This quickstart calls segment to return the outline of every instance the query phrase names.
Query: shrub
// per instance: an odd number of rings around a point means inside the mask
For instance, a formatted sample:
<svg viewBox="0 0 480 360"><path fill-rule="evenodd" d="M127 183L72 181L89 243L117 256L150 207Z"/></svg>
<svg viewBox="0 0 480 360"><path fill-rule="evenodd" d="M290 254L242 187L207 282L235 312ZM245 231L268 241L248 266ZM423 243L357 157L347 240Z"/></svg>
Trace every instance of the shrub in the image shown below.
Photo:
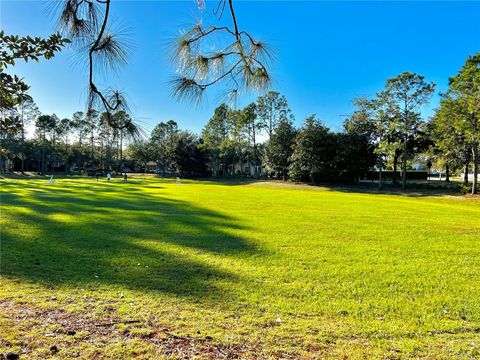
<svg viewBox="0 0 480 360"><path fill-rule="evenodd" d="M472 184L460 184L458 188L461 193L466 194L470 194L472 191ZM480 192L480 185L477 185L477 193Z"/></svg>

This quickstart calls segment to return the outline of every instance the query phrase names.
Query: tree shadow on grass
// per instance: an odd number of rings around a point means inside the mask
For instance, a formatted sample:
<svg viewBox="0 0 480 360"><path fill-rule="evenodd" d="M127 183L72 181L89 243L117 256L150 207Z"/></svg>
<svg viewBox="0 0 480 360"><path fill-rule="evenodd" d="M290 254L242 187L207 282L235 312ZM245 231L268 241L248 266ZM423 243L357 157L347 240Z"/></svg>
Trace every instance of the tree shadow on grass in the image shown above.
<svg viewBox="0 0 480 360"><path fill-rule="evenodd" d="M455 196L460 195L457 188L454 183L443 183L439 184L433 183L411 183L407 184L407 189L403 190L399 184L385 183L382 190L378 190L378 183L364 182L353 184L331 183L320 183L316 184L306 183L300 183L288 181L269 179L255 179L247 178L243 179L229 178L208 178L200 180L202 183L226 186L232 186L253 185L257 184L283 188L288 187L302 189L318 190L359 194L384 195L393 195L409 197L428 197Z"/></svg>
<svg viewBox="0 0 480 360"><path fill-rule="evenodd" d="M237 232L246 228L232 217L182 201L162 196L153 196L138 189L95 187L94 183L86 192L84 186L57 189L39 184L3 183L2 188L2 236L1 269L2 275L32 280L50 286L84 286L104 284L139 290L167 293L179 296L206 298L228 295L216 285L219 281L239 281L238 276L225 268L229 260L258 252L257 248ZM96 191L95 197L87 191Z"/></svg>
<svg viewBox="0 0 480 360"><path fill-rule="evenodd" d="M378 190L378 183L363 182L355 184L324 183L314 184L288 182L273 180L264 180L257 183L275 186L288 187L302 189L316 190L357 194L382 195L394 195L406 197L428 197L451 196L460 195L454 185L434 184L408 184L406 190L403 190L399 184L385 183L382 190Z"/></svg>
<svg viewBox="0 0 480 360"><path fill-rule="evenodd" d="M430 197L434 196L436 197L458 195L458 191L454 189L450 188L432 185L417 186L413 184L408 185L406 190L403 190L400 185L385 184L381 190L378 189L378 184L366 183L359 183L361 184L347 185L341 185L337 184L331 185L322 185L326 190L338 192L363 194L376 195L392 195L408 197Z"/></svg>

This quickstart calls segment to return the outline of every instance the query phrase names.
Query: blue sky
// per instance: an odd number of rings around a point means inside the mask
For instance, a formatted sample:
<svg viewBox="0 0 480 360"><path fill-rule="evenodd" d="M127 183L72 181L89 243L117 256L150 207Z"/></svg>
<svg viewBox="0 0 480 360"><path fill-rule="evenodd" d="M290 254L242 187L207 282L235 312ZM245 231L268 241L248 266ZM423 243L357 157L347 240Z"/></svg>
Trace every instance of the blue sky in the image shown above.
<svg viewBox="0 0 480 360"><path fill-rule="evenodd" d="M400 2L384 1L368 2L237 1L236 8L239 26L276 48L277 59L272 68L274 83L273 89L282 92L287 98L299 125L307 115L314 113L331 128L339 130L346 115L353 111L352 100L357 96L372 96L383 87L386 79L404 71L418 72L436 83L440 91L447 89L448 77L455 74L468 55L480 51L480 2ZM174 119L184 128L199 132L219 103L214 91L200 107L179 103L170 97L169 81L176 72L165 53L168 40L176 36L178 32L202 16L207 20L214 3L207 3L207 8L203 15L199 13L193 0L179 1L124 1L114 0L111 13L119 26L128 28L133 46L129 62L119 73L100 77L100 83L114 86L127 92L135 117L148 129L160 121ZM43 113L55 113L61 117L70 117L73 112L84 108L87 82L85 67L78 64L71 50L67 49L50 61L17 65L14 72L24 77L31 88L31 93ZM7 33L26 35L45 36L55 30L55 21L46 11L45 1L0 0L0 27ZM242 106L255 99L256 95L244 95L237 105ZM437 95L423 113L427 117L438 103Z"/></svg>

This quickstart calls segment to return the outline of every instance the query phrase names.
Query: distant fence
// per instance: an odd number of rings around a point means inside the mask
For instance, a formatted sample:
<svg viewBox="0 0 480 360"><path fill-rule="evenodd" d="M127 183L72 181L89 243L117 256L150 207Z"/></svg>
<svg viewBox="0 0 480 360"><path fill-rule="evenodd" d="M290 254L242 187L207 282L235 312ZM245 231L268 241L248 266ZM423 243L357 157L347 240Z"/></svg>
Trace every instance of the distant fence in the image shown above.
<svg viewBox="0 0 480 360"><path fill-rule="evenodd" d="M427 172L417 171L407 171L406 174L407 176L407 180L427 180L428 174ZM387 181L393 181L395 171L383 171L382 174L382 180ZM370 180L379 180L379 173L378 171L374 171L366 174L366 177L363 179ZM396 171L397 177L396 177L399 181L402 177L402 173L397 171L397 173Z"/></svg>

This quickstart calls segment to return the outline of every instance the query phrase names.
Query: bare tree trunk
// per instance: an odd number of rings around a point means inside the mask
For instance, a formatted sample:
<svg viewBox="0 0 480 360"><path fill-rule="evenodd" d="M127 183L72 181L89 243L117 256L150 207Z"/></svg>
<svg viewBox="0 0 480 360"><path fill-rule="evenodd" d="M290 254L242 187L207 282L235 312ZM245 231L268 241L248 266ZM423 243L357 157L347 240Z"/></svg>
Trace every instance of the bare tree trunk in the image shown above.
<svg viewBox="0 0 480 360"><path fill-rule="evenodd" d="M41 173L44 174L45 172L45 144L46 140L45 137L45 132L43 135L42 153L42 164Z"/></svg>
<svg viewBox="0 0 480 360"><path fill-rule="evenodd" d="M383 162L380 158L379 165L379 178L378 189L381 190L383 189Z"/></svg>
<svg viewBox="0 0 480 360"><path fill-rule="evenodd" d="M397 178L398 160L399 155L396 149L394 153L393 164L393 184L396 184L397 182Z"/></svg>
<svg viewBox="0 0 480 360"><path fill-rule="evenodd" d="M406 188L407 174L406 176L407 158L407 146L408 136L407 132L408 126L408 114L407 99L405 96L404 104L405 102L404 109L404 120L405 132L403 142L404 140L403 147L402 168L402 189L405 190Z"/></svg>
<svg viewBox="0 0 480 360"><path fill-rule="evenodd" d="M68 151L68 134L65 138L65 168L65 172L68 172L69 174L69 168Z"/></svg>
<svg viewBox="0 0 480 360"><path fill-rule="evenodd" d="M103 141L100 137L99 142L99 146L98 146L100 154L99 164L102 170L104 169L104 163L103 146Z"/></svg>
<svg viewBox="0 0 480 360"><path fill-rule="evenodd" d="M232 167L232 177L235 177L235 168L236 154L236 150L235 145L233 150Z"/></svg>
<svg viewBox="0 0 480 360"><path fill-rule="evenodd" d="M271 139L273 131L273 103L271 103L270 113L269 126L268 132L269 138L270 139Z"/></svg>
<svg viewBox="0 0 480 360"><path fill-rule="evenodd" d="M96 167L94 165L94 136L93 127L91 127L90 138L90 152L92 164L92 167Z"/></svg>
<svg viewBox="0 0 480 360"><path fill-rule="evenodd" d="M21 174L24 174L24 161L25 153L24 155L25 149L25 136L24 117L24 109L23 100L22 103L22 110L21 121L22 131L21 136L22 134L21 142L22 142L21 146L22 150L21 165Z"/></svg>
<svg viewBox="0 0 480 360"><path fill-rule="evenodd" d="M112 153L114 153L115 159L115 165L117 173L119 170L119 141L117 135L115 135L113 139L114 143L112 146L115 149L112 149ZM113 154L112 156L112 162L113 160Z"/></svg>
<svg viewBox="0 0 480 360"><path fill-rule="evenodd" d="M473 177L472 190L472 194L477 194L478 172L479 174L478 163L478 145L474 144L472 148L473 164Z"/></svg>
<svg viewBox="0 0 480 360"><path fill-rule="evenodd" d="M121 129L120 131L120 162L122 168L123 166L123 133Z"/></svg>
<svg viewBox="0 0 480 360"><path fill-rule="evenodd" d="M45 145L43 145L42 148L42 160L41 173L44 174L45 172Z"/></svg>
<svg viewBox="0 0 480 360"><path fill-rule="evenodd" d="M447 162L445 167L446 169L446 177L445 181L448 182L450 182L450 171L448 163Z"/></svg>
<svg viewBox="0 0 480 360"><path fill-rule="evenodd" d="M381 190L383 189L383 172L381 168L379 171L379 180L378 189Z"/></svg>
<svg viewBox="0 0 480 360"><path fill-rule="evenodd" d="M464 185L468 185L469 181L468 176L469 170L469 166L470 160L468 160L465 162L464 173L464 182L463 180Z"/></svg>
<svg viewBox="0 0 480 360"><path fill-rule="evenodd" d="M405 138L404 145L404 150L402 160L402 189L404 190L406 189L407 173L406 175L407 167L407 141Z"/></svg>
<svg viewBox="0 0 480 360"><path fill-rule="evenodd" d="M257 180L259 176L258 171L258 156L256 142L256 136L255 127L253 130L253 144L254 162L254 175Z"/></svg>
<svg viewBox="0 0 480 360"><path fill-rule="evenodd" d="M104 142L105 148L105 165L108 172L110 169L110 148L109 143L110 143L109 139L109 135L107 135L107 137L105 139L105 144Z"/></svg>
<svg viewBox="0 0 480 360"><path fill-rule="evenodd" d="M82 135L80 132L79 139L79 147L78 164L78 174L81 175L82 161L82 144L81 139Z"/></svg>

